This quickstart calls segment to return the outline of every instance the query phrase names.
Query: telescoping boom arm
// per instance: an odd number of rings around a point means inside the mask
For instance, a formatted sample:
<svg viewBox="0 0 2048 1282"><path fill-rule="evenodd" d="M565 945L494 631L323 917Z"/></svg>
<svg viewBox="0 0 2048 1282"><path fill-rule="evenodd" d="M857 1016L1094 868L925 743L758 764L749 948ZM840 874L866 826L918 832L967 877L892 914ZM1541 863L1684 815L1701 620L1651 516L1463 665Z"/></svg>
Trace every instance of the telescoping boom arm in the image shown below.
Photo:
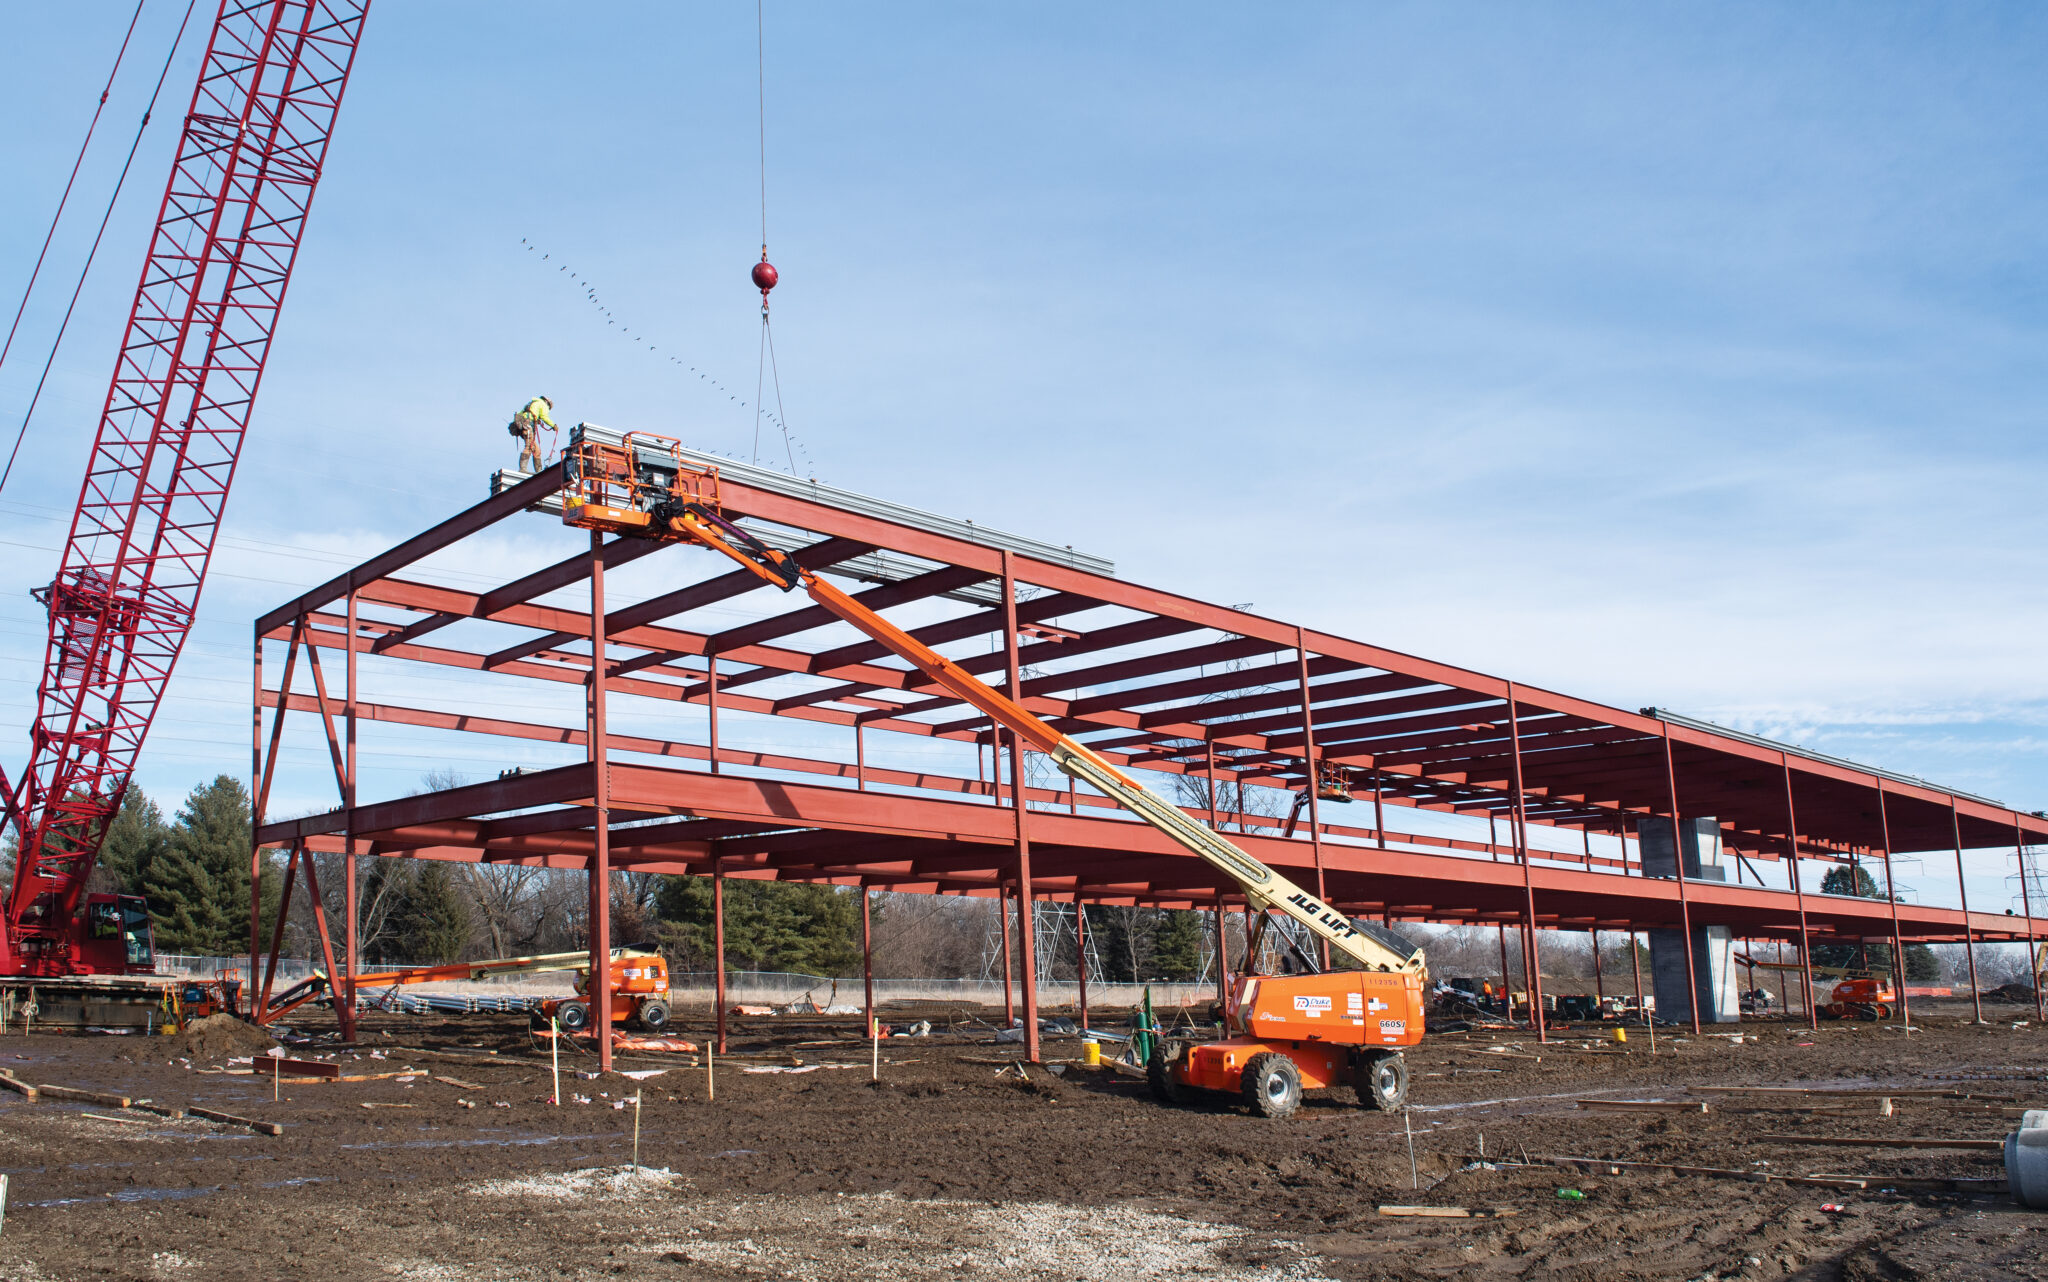
<svg viewBox="0 0 2048 1282"><path fill-rule="evenodd" d="M1013 699L992 688L781 551L767 545L716 511L717 479L677 460L675 474L638 468L633 459L634 435L622 451L579 440L568 474L573 490L565 499L563 519L567 524L699 543L720 552L784 592L802 588L815 602L915 666L944 690L981 711L1051 758L1064 772L1091 785L1238 883L1252 909L1282 911L1365 970L1422 973L1423 954L1397 934L1339 912L1125 774L1085 745L1057 731ZM651 494L642 479L652 477L668 494ZM608 476L614 484L609 491L595 483ZM597 501L617 497L627 505Z"/></svg>

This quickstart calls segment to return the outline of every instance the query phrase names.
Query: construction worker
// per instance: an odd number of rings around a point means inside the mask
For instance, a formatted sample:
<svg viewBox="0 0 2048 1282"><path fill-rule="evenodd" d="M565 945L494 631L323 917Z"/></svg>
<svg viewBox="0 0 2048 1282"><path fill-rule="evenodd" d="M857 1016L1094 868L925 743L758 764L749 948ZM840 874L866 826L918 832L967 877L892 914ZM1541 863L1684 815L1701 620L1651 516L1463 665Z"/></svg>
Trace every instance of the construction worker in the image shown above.
<svg viewBox="0 0 2048 1282"><path fill-rule="evenodd" d="M538 432L543 425L552 431L557 426L551 417L552 399L545 396L537 396L527 403L514 417L509 427L510 434L520 439L522 447L519 459L519 470L530 473L539 471L543 465L543 458L537 439Z"/></svg>

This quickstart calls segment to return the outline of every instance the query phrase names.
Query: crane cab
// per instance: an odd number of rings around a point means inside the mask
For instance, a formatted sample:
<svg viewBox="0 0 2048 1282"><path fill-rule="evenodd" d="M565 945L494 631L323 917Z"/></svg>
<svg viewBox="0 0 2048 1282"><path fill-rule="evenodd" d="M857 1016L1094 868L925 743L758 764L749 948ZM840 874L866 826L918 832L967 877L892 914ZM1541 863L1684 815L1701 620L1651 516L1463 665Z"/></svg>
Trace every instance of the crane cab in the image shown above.
<svg viewBox="0 0 2048 1282"><path fill-rule="evenodd" d="M155 973L152 923L144 896L105 893L88 895L78 918L73 951L74 969L77 973L122 975Z"/></svg>

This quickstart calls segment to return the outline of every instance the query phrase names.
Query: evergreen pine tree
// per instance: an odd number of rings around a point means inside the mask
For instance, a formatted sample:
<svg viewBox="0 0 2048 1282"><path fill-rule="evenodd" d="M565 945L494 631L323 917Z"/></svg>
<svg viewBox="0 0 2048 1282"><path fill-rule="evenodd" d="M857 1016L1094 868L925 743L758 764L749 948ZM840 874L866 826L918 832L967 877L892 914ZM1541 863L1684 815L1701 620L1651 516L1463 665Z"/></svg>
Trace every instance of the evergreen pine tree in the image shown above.
<svg viewBox="0 0 2048 1282"><path fill-rule="evenodd" d="M250 800L238 780L222 774L189 794L162 849L155 852L142 876L142 892L149 897L159 951L235 956L247 951L250 904ZM261 930L265 948L281 892L281 868L273 853L265 852Z"/></svg>
<svg viewBox="0 0 2048 1282"><path fill-rule="evenodd" d="M1169 910L1161 913L1153 928L1153 962L1154 978L1177 981L1193 980L1199 975L1203 926L1200 913L1186 910Z"/></svg>
<svg viewBox="0 0 2048 1282"><path fill-rule="evenodd" d="M1909 943L1903 948L1905 977L1909 982L1917 983L1939 981L1943 975L1943 969L1939 960L1928 945L1919 943Z"/></svg>
<svg viewBox="0 0 2048 1282"><path fill-rule="evenodd" d="M1124 933L1122 915L1107 907L1096 905L1083 905L1086 932L1101 966L1103 982L1112 983L1131 983L1136 977L1130 973L1130 951Z"/></svg>
<svg viewBox="0 0 2048 1282"><path fill-rule="evenodd" d="M1821 967L1867 969L1880 975L1888 975L1892 968L1892 949L1887 943L1817 944L1812 951L1813 964ZM1828 870L1822 881L1822 893L1870 898L1884 898L1875 878L1861 866L1842 865ZM1939 961L1927 945L1909 944L1904 947L1905 978L1913 983L1938 980L1942 973Z"/></svg>
<svg viewBox="0 0 2048 1282"><path fill-rule="evenodd" d="M458 961L471 936L471 919L448 864L436 861L423 861L417 866L397 914L397 947L409 961L424 964L442 964Z"/></svg>
<svg viewBox="0 0 2048 1282"><path fill-rule="evenodd" d="M860 963L858 896L829 886L728 879L724 891L726 963L729 969L779 971L835 976L851 973ZM716 963L711 879L685 875L666 878L654 907L662 923L658 937L679 970L711 969Z"/></svg>
<svg viewBox="0 0 2048 1282"><path fill-rule="evenodd" d="M131 783L124 795L121 808L107 828L95 873L93 890L141 894L154 861L168 848L170 832L158 806L148 798L140 787Z"/></svg>

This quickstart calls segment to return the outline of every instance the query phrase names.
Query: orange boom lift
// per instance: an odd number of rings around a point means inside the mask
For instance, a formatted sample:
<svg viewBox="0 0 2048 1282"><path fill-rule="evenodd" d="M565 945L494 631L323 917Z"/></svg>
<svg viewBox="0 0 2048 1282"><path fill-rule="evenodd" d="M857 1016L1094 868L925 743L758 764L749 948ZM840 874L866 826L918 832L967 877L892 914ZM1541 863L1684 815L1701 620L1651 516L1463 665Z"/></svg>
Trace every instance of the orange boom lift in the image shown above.
<svg viewBox="0 0 2048 1282"><path fill-rule="evenodd" d="M575 998L549 998L538 1007L541 1020L556 1019L564 1031L581 1033L594 1022L589 993L589 951L569 952L438 965L414 966L354 976L356 991L449 981L466 981L575 970ZM645 948L614 948L610 955L611 1024L633 1022L649 1033L659 1033L670 1017L669 971L661 954ZM261 1022L268 1023L330 992L333 986L327 975L319 971L277 996L261 1013Z"/></svg>
<svg viewBox="0 0 2048 1282"><path fill-rule="evenodd" d="M1155 1093L1170 1102L1195 1089L1238 1093L1254 1113L1278 1119L1296 1111L1304 1089L1351 1084L1368 1107L1396 1110L1405 1100L1409 1077L1401 1049L1419 1043L1423 1030L1425 967L1422 952L1396 933L1338 912L1024 708L721 514L718 471L686 463L671 439L629 432L617 443L588 438L579 424L565 457L563 521L571 526L701 545L716 550L785 592L801 588L819 605L912 664L941 688L1006 727L1068 774L1093 786L1237 883L1263 925L1272 911L1286 915L1359 969L1315 974L1241 976L1231 1005L1237 1037L1155 1049L1149 1071Z"/></svg>

